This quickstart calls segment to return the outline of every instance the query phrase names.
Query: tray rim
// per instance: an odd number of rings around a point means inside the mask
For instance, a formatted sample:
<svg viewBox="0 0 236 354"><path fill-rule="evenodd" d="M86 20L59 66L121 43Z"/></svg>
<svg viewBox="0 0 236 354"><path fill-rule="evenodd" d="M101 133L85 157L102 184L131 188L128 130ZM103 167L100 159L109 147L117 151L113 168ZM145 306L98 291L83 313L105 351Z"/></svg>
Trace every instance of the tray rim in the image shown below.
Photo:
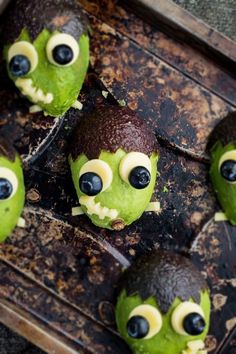
<svg viewBox="0 0 236 354"><path fill-rule="evenodd" d="M151 22L154 26L163 27L165 32L173 35L173 30L176 39L177 38L188 43L191 38L191 45L197 47L200 51L213 57L218 60L226 62L232 68L236 63L236 42L212 27L202 20L193 15L188 11L176 4L170 0L128 0L130 1L121 0L122 6L130 8L139 16L145 20Z"/></svg>

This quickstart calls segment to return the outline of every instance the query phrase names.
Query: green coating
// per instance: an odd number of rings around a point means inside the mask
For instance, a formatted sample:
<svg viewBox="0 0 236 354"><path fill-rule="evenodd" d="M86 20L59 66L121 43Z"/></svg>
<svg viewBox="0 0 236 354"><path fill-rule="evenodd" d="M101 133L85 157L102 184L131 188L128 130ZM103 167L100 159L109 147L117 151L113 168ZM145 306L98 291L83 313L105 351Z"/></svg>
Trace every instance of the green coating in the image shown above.
<svg viewBox="0 0 236 354"><path fill-rule="evenodd" d="M236 184L230 183L222 177L219 168L219 163L221 158L225 152L229 151L236 150L236 146L232 143L225 146L220 142L217 142L211 150L211 158L210 177L215 191L218 199L229 221L234 225L236 225Z"/></svg>
<svg viewBox="0 0 236 354"><path fill-rule="evenodd" d="M119 173L119 166L122 159L126 154L121 148L116 153L112 153L104 151L103 150L98 158L108 163L113 173L113 180L111 186L106 190L97 195L95 199L96 203L100 202L102 207L106 207L110 209L116 209L119 213L117 219L123 219L125 225L129 225L140 217L147 207L151 199L154 189L157 173L157 167L158 155L154 152L150 158L152 167L150 184L144 190L138 190L122 180ZM69 160L74 184L79 199L83 194L79 187L79 174L82 167L88 160L88 159L84 154L79 156L74 162L70 155ZM101 221L97 215L88 215L92 222L96 225L100 227L111 229L111 220L107 217ZM87 213L86 207L81 206L82 210Z"/></svg>
<svg viewBox="0 0 236 354"><path fill-rule="evenodd" d="M25 196L25 192L23 172L20 158L17 154L14 162L9 161L6 157L0 156L0 167L4 167L9 169L14 172L18 180L18 188L16 192L13 197L6 200L0 200L0 221L1 219L0 228L0 242L3 242L10 235L17 224L21 214L24 206Z"/></svg>
<svg viewBox="0 0 236 354"><path fill-rule="evenodd" d="M53 101L49 105L41 102L36 103L32 101L31 97L27 97L31 102L38 105L43 110L45 114L55 117L63 115L73 104L77 99L85 79L89 63L89 38L87 34L80 35L79 43L80 53L78 58L71 66L63 67L59 67L49 62L46 53L46 46L49 39L56 33L61 33L57 31L51 33L46 29L42 31L33 43L32 42L26 29L24 29L17 41L27 41L33 44L38 54L39 61L38 65L34 71L21 78L31 79L33 80L33 84L37 89L41 89L44 94L52 93L54 97ZM8 66L8 73L10 78L15 82L17 78L11 74ZM6 61L9 47L8 45L4 50L4 55Z"/></svg>
<svg viewBox="0 0 236 354"><path fill-rule="evenodd" d="M121 335L135 354L181 354L183 350L187 349L187 343L196 340L204 340L207 334L209 328L210 306L210 300L208 291L202 291L200 304L205 316L206 326L204 331L201 335L195 336L181 335L175 332L171 324L171 317L174 310L182 301L178 298L175 299L171 307L167 313L162 315L163 324L159 333L148 339L134 339L129 336L126 328L130 313L133 309L142 304L148 304L153 306L161 312L154 298L151 297L144 301L137 295L128 297L125 290L123 290L118 298L116 309L116 320L118 329ZM191 298L189 301L194 302Z"/></svg>

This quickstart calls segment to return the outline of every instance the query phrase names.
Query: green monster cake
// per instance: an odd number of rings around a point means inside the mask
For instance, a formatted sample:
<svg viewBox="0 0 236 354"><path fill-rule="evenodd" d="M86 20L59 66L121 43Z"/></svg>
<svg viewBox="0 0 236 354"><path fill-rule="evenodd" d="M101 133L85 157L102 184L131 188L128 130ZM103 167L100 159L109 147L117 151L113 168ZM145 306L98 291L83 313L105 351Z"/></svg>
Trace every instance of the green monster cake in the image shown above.
<svg viewBox="0 0 236 354"><path fill-rule="evenodd" d="M7 63L8 74L23 95L27 97L34 105L31 108L31 112L36 112L42 110L47 114L55 117L60 116L64 113L71 107L80 108L81 104L77 100L79 94L86 75L89 62L89 39L87 31L88 27L87 19L78 5L74 0L17 0L12 2L10 7L6 14L6 19L4 25L3 41L5 45L4 52L4 56Z"/></svg>
<svg viewBox="0 0 236 354"><path fill-rule="evenodd" d="M118 299L116 309L116 320L118 329L121 335L135 354L206 354L204 342L209 326L210 307L209 290L202 276L187 258L171 252L165 251L153 251L154 252L142 256L130 267L125 271L121 280Z"/></svg>
<svg viewBox="0 0 236 354"><path fill-rule="evenodd" d="M236 225L236 112L231 112L217 125L211 134L208 142L207 149L210 154L211 160L210 177L218 199L225 213L228 220L234 225Z"/></svg>
<svg viewBox="0 0 236 354"><path fill-rule="evenodd" d="M7 143L4 139L0 137L0 242L3 242L11 233L15 227L18 223L23 209L25 197L25 193L23 173L21 161L15 150L7 144Z"/></svg>
<svg viewBox="0 0 236 354"><path fill-rule="evenodd" d="M105 228L119 230L130 224L139 218L148 206L153 193L157 174L158 148L154 134L149 130L144 121L138 118L133 111L125 107L115 106L99 108L83 119L78 126L74 134L69 159L74 185L76 189L82 211L87 214L95 225Z"/></svg>

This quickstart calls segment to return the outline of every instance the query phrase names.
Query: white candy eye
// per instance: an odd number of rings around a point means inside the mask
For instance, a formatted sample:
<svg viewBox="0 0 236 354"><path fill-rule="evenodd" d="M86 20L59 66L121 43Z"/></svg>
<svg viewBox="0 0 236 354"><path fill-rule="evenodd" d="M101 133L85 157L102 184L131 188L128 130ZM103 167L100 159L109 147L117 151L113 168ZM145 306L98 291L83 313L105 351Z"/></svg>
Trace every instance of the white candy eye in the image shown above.
<svg viewBox="0 0 236 354"><path fill-rule="evenodd" d="M176 333L183 335L195 336L199 335L203 333L206 325L202 308L198 304L191 302L184 302L179 305L176 308L173 312L171 319L172 326Z"/></svg>
<svg viewBox="0 0 236 354"><path fill-rule="evenodd" d="M14 172L9 169L4 167L0 167L0 202L12 198L15 194L17 190L18 186L18 180Z"/></svg>
<svg viewBox="0 0 236 354"><path fill-rule="evenodd" d="M131 152L126 155L122 160L119 167L119 172L122 179L133 187L137 189L142 189L146 188L149 184L151 179L151 162L148 156L142 153L138 152Z"/></svg>
<svg viewBox="0 0 236 354"><path fill-rule="evenodd" d="M68 34L62 33L57 33L50 38L47 44L46 51L49 62L56 66L63 67L71 66L77 59L79 55L79 45L75 38Z"/></svg>
<svg viewBox="0 0 236 354"><path fill-rule="evenodd" d="M105 161L97 159L89 161L83 165L80 171L79 178L80 176L79 184L81 191L87 195L94 196L110 187L113 178L113 174L111 169L109 165Z"/></svg>
<svg viewBox="0 0 236 354"><path fill-rule="evenodd" d="M128 322L127 323L127 330L128 334L131 338L138 339L147 339L151 338L161 331L162 325L162 316L157 308L148 304L145 304L138 306L130 313Z"/></svg>
<svg viewBox="0 0 236 354"><path fill-rule="evenodd" d="M224 153L220 159L219 164L219 171L221 175L227 182L231 184L235 184L236 182L236 150L232 150Z"/></svg>
<svg viewBox="0 0 236 354"><path fill-rule="evenodd" d="M29 73L33 72L36 68L38 64L38 55L36 50L34 46L30 43L26 41L15 42L9 49L8 52L8 56L9 70L12 75L17 77L21 77L26 75Z"/></svg>

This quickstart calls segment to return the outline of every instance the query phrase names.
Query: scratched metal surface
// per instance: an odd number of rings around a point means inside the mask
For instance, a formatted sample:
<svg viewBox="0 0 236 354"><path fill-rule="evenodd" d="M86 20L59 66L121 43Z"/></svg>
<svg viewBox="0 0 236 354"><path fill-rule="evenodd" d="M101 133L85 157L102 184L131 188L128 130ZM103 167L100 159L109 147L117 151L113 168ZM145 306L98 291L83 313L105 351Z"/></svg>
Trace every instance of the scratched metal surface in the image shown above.
<svg viewBox="0 0 236 354"><path fill-rule="evenodd" d="M211 26L236 41L236 25L235 21L236 13L236 4L234 0L203 0L205 1L199 0L172 0L175 2L206 22Z"/></svg>
<svg viewBox="0 0 236 354"><path fill-rule="evenodd" d="M41 322L51 330L70 340L78 350L95 353L129 353L128 349L116 332L114 320L115 288L123 267L134 261L137 256L153 248L165 248L187 253L206 276L212 291L213 308L211 329L206 343L211 353L235 353L235 336L233 329L236 323L236 310L234 300L236 293L235 261L236 231L226 223L213 224L212 217L219 208L208 180L208 167L205 149L208 134L219 120L236 105L236 79L232 74L184 43L178 42L129 13L123 7L115 6L113 1L81 0L89 16L93 33L91 40L91 67L80 98L84 105L83 111L70 110L61 121L56 121L39 113L33 116L27 113L29 103L21 98L2 72L0 80L0 132L12 137L24 160L27 195L27 203L23 214L28 226L24 229L16 229L12 236L0 249L1 262L0 295ZM141 219L120 233L95 228L86 217L71 217L71 209L77 202L67 163L67 147L71 132L81 117L101 104L117 104L116 99L122 99L152 127L161 145L161 156L159 166L160 175L155 190L154 199L160 200L162 209L160 215L145 213ZM112 93L106 100L101 93L104 89ZM227 90L223 89L227 81Z"/></svg>

